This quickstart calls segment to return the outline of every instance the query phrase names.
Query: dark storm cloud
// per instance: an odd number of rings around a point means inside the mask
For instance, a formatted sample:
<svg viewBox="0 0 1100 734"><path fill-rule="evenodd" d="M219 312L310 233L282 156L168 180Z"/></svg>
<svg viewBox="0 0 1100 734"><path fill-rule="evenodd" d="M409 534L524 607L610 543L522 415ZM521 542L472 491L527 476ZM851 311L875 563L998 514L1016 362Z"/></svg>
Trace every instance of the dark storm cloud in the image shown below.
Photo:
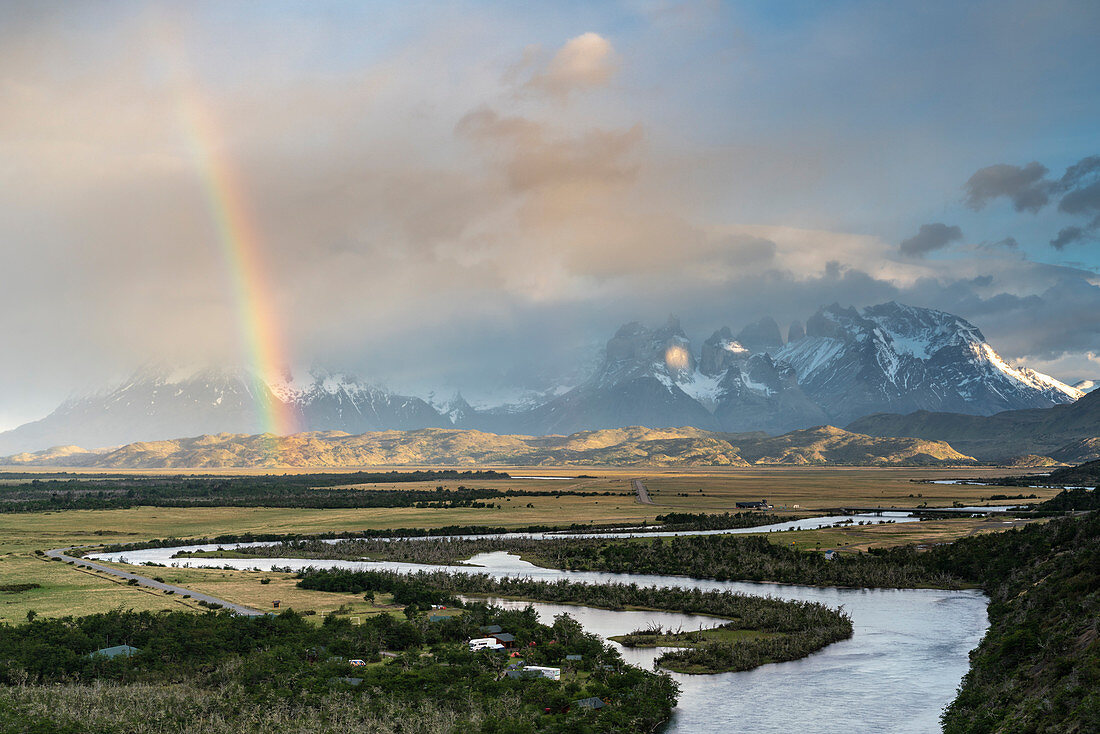
<svg viewBox="0 0 1100 734"><path fill-rule="evenodd" d="M1052 183L1044 178L1050 170L1038 162L1032 162L1023 167L1006 164L999 164L980 169L965 184L966 193L965 202L971 209L980 210L991 200L1000 197L1010 198L1016 211L1036 212L1049 202Z"/></svg>
<svg viewBox="0 0 1100 734"><path fill-rule="evenodd" d="M917 234L901 242L900 249L902 254L914 257L921 257L928 253L945 247L949 244L962 239L962 230L957 226L951 226L941 223L922 224Z"/></svg>
<svg viewBox="0 0 1100 734"><path fill-rule="evenodd" d="M1060 230L1056 237L1050 241L1051 246L1058 250L1062 250L1068 245L1073 244L1086 239L1087 235L1086 231L1082 228L1077 226L1069 226Z"/></svg>
<svg viewBox="0 0 1100 734"><path fill-rule="evenodd" d="M1056 180L1048 178L1049 169L1035 161L1022 167L1006 164L999 164L980 169L965 184L966 193L965 202L971 209L980 210L990 201L999 197L1010 198L1016 211L1037 213L1054 200L1058 201L1057 211L1073 216L1086 217L1090 220L1084 224L1063 227L1050 243L1055 249L1062 250L1068 245L1094 239L1100 230L1100 157L1093 154L1068 167L1062 177Z"/></svg>
<svg viewBox="0 0 1100 734"><path fill-rule="evenodd" d="M1100 172L1100 156L1094 155L1085 158L1069 167L1059 182L1059 189L1065 191L1073 189L1094 179Z"/></svg>

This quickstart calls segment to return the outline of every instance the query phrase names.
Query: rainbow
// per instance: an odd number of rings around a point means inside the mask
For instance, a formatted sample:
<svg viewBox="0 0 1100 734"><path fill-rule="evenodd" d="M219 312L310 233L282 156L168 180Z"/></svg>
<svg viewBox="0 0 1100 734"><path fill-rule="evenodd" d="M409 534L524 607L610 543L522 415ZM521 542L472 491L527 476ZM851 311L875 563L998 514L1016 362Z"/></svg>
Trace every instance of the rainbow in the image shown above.
<svg viewBox="0 0 1100 734"><path fill-rule="evenodd" d="M188 145L202 180L205 197L216 229L220 252L229 278L246 358L256 379L253 387L262 432L288 436L296 431L296 420L290 405L272 394L268 386L279 382L288 362L271 290L266 276L261 233L249 206L245 188L220 142L214 117L196 91L189 89L179 95L181 116Z"/></svg>

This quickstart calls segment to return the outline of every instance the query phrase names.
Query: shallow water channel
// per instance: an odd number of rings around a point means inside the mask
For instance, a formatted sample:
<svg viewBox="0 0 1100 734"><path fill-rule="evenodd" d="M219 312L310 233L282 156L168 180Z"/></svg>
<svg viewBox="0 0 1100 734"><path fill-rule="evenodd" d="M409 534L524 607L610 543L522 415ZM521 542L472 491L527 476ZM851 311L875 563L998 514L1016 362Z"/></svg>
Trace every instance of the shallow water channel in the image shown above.
<svg viewBox="0 0 1100 734"><path fill-rule="evenodd" d="M951 700L968 665L968 652L978 644L987 626L986 597L977 591L901 590L870 590L719 581L671 576L562 571L537 567L505 552L483 553L468 560L469 566L435 566L405 563L280 559L170 558L178 550L212 549L217 546L187 546L88 556L100 560L187 566L234 567L244 569L331 567L408 571L435 570L593 583L618 582L643 585L725 590L842 606L854 619L854 636L801 660L764 666L748 672L693 676L673 674L683 690L668 732L891 732L914 733L938 732L940 710ZM569 605L532 603L545 622L562 612L575 616L585 628L604 637L626 633L653 623L690 630L721 623L713 618L664 612L612 611ZM627 662L650 668L660 649L621 649Z"/></svg>

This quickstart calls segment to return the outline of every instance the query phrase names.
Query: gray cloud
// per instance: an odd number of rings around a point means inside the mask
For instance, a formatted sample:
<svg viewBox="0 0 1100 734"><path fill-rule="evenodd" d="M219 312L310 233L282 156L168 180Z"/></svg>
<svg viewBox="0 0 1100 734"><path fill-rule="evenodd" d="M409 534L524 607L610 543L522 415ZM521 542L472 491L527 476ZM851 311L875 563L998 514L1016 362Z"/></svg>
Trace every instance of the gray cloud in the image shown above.
<svg viewBox="0 0 1100 734"><path fill-rule="evenodd" d="M1004 197L1011 199L1016 211L1036 213L1050 203L1053 197L1058 199L1058 210L1062 213L1090 218L1086 224L1063 227L1050 243L1055 249L1062 250L1068 245L1093 239L1100 228L1100 155L1087 157L1068 167L1060 180L1047 179L1048 168L1037 162L1032 162L1023 167L1006 164L999 164L980 169L967 181L965 202L971 209L980 210L993 198Z"/></svg>
<svg viewBox="0 0 1100 734"><path fill-rule="evenodd" d="M1073 189L1095 178L1100 172L1100 156L1094 155L1085 158L1069 167L1058 183L1059 190L1066 191Z"/></svg>
<svg viewBox="0 0 1100 734"><path fill-rule="evenodd" d="M1083 240L1087 237L1087 233L1083 228L1076 226L1070 226L1061 229L1055 238L1052 239L1050 243L1055 249L1062 250L1068 245L1076 243Z"/></svg>
<svg viewBox="0 0 1100 734"><path fill-rule="evenodd" d="M962 238L962 230L957 226L951 226L941 223L922 224L916 235L902 241L899 248L902 254L914 257L921 257L932 251L944 248L949 244Z"/></svg>
<svg viewBox="0 0 1100 734"><path fill-rule="evenodd" d="M1093 214L1100 210L1100 180L1087 186L1070 191L1061 200L1059 204L1059 210L1071 214Z"/></svg>
<svg viewBox="0 0 1100 734"><path fill-rule="evenodd" d="M973 174L964 186L966 191L965 204L975 210L981 210L990 200L1000 197L1006 197L1012 200L1014 208L1018 211L1036 212L1049 202L1052 183L1044 178L1050 170L1037 162L1032 162L1023 167L1006 164L997 164L983 168Z"/></svg>

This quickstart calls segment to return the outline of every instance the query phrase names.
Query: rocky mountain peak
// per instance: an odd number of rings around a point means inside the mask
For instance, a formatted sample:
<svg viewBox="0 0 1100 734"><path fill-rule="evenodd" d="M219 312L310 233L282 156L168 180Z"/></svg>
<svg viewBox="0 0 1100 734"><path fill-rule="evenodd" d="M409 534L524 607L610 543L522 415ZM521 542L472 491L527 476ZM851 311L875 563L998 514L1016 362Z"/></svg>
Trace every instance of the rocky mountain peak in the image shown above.
<svg viewBox="0 0 1100 734"><path fill-rule="evenodd" d="M734 338L729 327L722 327L711 335L702 345L699 363L699 371L705 375L712 376L721 375L731 366L745 360L751 355L751 351Z"/></svg>
<svg viewBox="0 0 1100 734"><path fill-rule="evenodd" d="M777 322L771 316L766 316L755 322L745 326L737 336L737 341L752 352L764 352L777 350L783 346L783 339Z"/></svg>
<svg viewBox="0 0 1100 734"><path fill-rule="evenodd" d="M821 308L807 320L805 327L806 336L847 340L853 338L860 331L855 325L863 322L857 310L853 307L843 308L837 302Z"/></svg>
<svg viewBox="0 0 1100 734"><path fill-rule="evenodd" d="M695 371L696 364L690 341L683 331L678 318L671 315L665 325L656 329L650 329L637 322L632 322L621 327L607 344L605 362L598 374L597 379L619 379L628 374L659 373L677 380Z"/></svg>
<svg viewBox="0 0 1100 734"><path fill-rule="evenodd" d="M787 343L795 342L805 337L806 333L805 329L801 321L795 320L790 325L788 332L788 336Z"/></svg>

